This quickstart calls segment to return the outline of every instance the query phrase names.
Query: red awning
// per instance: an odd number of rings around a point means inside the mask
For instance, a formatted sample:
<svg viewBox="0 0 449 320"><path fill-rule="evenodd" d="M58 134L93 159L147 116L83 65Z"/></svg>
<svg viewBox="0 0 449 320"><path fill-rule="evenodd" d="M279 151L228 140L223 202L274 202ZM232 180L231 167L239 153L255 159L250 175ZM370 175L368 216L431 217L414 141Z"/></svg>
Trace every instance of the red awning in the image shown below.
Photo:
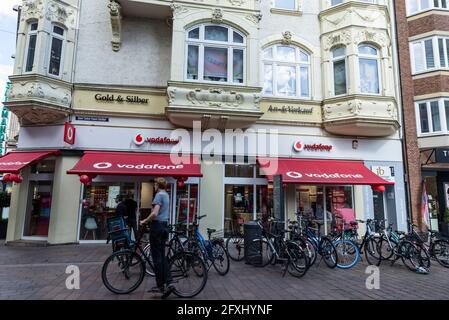
<svg viewBox="0 0 449 320"><path fill-rule="evenodd" d="M195 156L189 156L180 163L173 162L171 158L170 154L115 152L95 152L87 151L73 169L67 171L68 174L89 175L124 175L147 176L166 176L189 177L202 177L199 159Z"/></svg>
<svg viewBox="0 0 449 320"><path fill-rule="evenodd" d="M321 160L281 158L259 158L258 160L262 173L266 175L271 182L274 174L282 174L283 178L283 182L287 183L310 184L367 185L390 185L395 184L381 178L366 167L362 161L334 160Z"/></svg>
<svg viewBox="0 0 449 320"><path fill-rule="evenodd" d="M59 150L50 150L46 151L12 151L0 158L0 173L10 173L19 174L20 170L33 163L50 156L59 154Z"/></svg>

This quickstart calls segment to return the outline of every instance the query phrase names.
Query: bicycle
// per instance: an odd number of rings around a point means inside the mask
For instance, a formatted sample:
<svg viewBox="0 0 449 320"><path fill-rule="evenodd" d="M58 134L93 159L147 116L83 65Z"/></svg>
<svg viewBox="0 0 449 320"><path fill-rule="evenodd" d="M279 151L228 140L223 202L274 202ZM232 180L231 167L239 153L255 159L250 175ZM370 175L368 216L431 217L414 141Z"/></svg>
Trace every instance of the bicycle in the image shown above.
<svg viewBox="0 0 449 320"><path fill-rule="evenodd" d="M228 253L230 258L235 261L242 261L244 258L244 236L240 230L242 228L238 228L239 232L234 232L234 234L226 239L225 247Z"/></svg>
<svg viewBox="0 0 449 320"><path fill-rule="evenodd" d="M340 232L335 228L331 235L333 237L332 242L335 247L337 251L338 259L337 267L343 269L348 269L353 267L359 262L360 258L360 250L358 245L352 240L354 236L354 231L356 234L356 222L347 223L343 220L343 226Z"/></svg>
<svg viewBox="0 0 449 320"><path fill-rule="evenodd" d="M293 241L284 239L284 234L292 231L288 230L281 230L278 235L269 232L264 229L259 219L258 223L262 231L262 235L258 238L254 239L248 246L247 251L247 262L252 265L258 267L264 267L270 263L275 264L279 262L284 263L283 278L288 270L290 275L300 278L304 276L308 269L308 260L307 256L297 243Z"/></svg>
<svg viewBox="0 0 449 320"><path fill-rule="evenodd" d="M426 241L419 235L415 229L417 226L408 220L408 226L409 234L405 237L411 241L418 246L423 250L425 250L430 257L435 259L440 265L444 267L449 268L449 240L445 239L436 239L439 235L438 231L429 230L429 235L427 241ZM430 267L430 260L425 267Z"/></svg>
<svg viewBox="0 0 449 320"><path fill-rule="evenodd" d="M208 240L205 240L199 231L199 221L207 215L203 215L201 216L196 216L191 226L189 238L185 242L185 246L191 251L197 252L202 257L206 264L208 271L213 266L218 273L223 276L229 272L230 264L228 252L225 248L223 238L211 238L212 233L216 232L216 229L211 229L207 228Z"/></svg>
<svg viewBox="0 0 449 320"><path fill-rule="evenodd" d="M102 279L103 283L107 289L116 294L127 294L132 292L138 288L143 281L146 273L146 264L152 264L147 254L144 254L144 250L140 244L143 236L148 230L147 226L140 230L137 241L131 243L129 248L117 251L108 257L102 267ZM174 288L173 293L179 297L186 298L190 298L195 296L203 290L207 281L207 270L204 261L194 252L183 251L178 252L169 259L169 272L171 273L173 286Z"/></svg>
<svg viewBox="0 0 449 320"><path fill-rule="evenodd" d="M426 251L421 249L411 241L405 239L405 232L393 230L393 224L389 224L388 228L382 227L382 235L378 245L378 251L382 261L387 260L391 260L391 266L400 259L409 270L415 271L421 268L425 267L424 262L430 259Z"/></svg>
<svg viewBox="0 0 449 320"><path fill-rule="evenodd" d="M359 244L358 233L356 232L352 234L352 241L358 245L360 253L364 253L366 259L369 265L373 265L380 266L381 258L379 253L377 250L378 244L380 240L380 234L375 231L376 227L375 226L377 221L372 219L367 219L366 221L362 220L356 220L355 223L362 223L366 224L366 228L364 236L363 235L361 244Z"/></svg>

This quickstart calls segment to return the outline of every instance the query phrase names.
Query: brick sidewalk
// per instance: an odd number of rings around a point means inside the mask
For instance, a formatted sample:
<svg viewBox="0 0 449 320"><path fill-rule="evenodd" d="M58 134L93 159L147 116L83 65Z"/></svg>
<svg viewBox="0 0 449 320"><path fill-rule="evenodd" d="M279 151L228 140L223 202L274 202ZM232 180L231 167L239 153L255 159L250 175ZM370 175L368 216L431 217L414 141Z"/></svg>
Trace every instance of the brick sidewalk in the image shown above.
<svg viewBox="0 0 449 320"><path fill-rule="evenodd" d="M271 266L261 269L238 262L231 261L230 273L223 277L218 275L212 267L205 290L195 299L227 299L231 300L252 299L280 300L289 299L330 299L334 300L349 299L449 299L449 269L442 268L436 262L432 264L430 275L421 275L410 272L400 262L393 266L385 264L380 267L380 290L368 290L365 286L367 275L365 273L366 263L362 261L358 266L349 270L329 270L323 262L319 267L313 266L303 278L299 279L287 275L282 279L280 266ZM154 278L147 277L141 287L129 295L116 295L108 291L103 285L101 279L101 266L111 251L110 245L66 245L64 246L34 247L16 247L0 246L0 299L156 299L157 297L146 291L154 285ZM64 286L67 276L65 272L67 265L77 265L80 269L80 290L69 290Z"/></svg>

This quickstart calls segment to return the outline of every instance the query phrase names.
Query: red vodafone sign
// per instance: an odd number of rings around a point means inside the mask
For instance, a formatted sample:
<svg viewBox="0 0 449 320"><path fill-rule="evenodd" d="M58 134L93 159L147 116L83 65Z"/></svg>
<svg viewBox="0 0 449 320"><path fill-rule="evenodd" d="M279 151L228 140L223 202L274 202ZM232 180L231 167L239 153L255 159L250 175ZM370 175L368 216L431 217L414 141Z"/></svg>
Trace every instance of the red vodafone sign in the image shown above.
<svg viewBox="0 0 449 320"><path fill-rule="evenodd" d="M64 129L64 142L65 142L72 145L75 143L75 134L76 128L71 124L69 122L65 122Z"/></svg>
<svg viewBox="0 0 449 320"><path fill-rule="evenodd" d="M306 144L299 140L298 140L294 142L293 147L294 151L299 152L304 151L302 150L313 151L330 151L334 148L333 147L332 145L318 144Z"/></svg>
<svg viewBox="0 0 449 320"><path fill-rule="evenodd" d="M144 137L141 133L137 133L132 139L135 145L140 146L144 144L144 143L157 144L172 144L174 145L179 143L179 140L175 139L171 139L167 137Z"/></svg>

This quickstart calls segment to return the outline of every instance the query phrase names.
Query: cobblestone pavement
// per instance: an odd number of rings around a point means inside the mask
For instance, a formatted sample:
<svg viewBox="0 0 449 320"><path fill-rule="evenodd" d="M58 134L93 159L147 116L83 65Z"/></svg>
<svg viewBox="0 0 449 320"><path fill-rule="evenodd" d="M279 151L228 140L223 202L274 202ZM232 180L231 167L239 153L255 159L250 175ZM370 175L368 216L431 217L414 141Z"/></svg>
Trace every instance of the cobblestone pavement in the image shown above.
<svg viewBox="0 0 449 320"><path fill-rule="evenodd" d="M393 266L387 264L380 266L380 290L367 290L365 284L366 280L369 275L365 273L367 264L363 261L350 270L328 269L323 262L319 267L313 266L303 278L297 279L287 274L283 279L280 266L269 266L263 269L255 268L244 263L231 261L230 272L225 276L219 276L212 267L209 273L209 278L205 289L194 299L227 299L231 300L252 299L278 300L293 299L329 299L333 300L348 299L449 299L449 270L433 262L430 274L422 275L411 272L399 262ZM0 244L0 299L150 299L159 299L154 294L145 292L155 285L154 278L148 277L136 291L128 295L116 295L108 291L103 285L101 279L101 266L111 251L110 245L72 245L41 247L10 247ZM64 284L68 276L65 272L68 265L77 265L80 270L80 290L68 290Z"/></svg>

